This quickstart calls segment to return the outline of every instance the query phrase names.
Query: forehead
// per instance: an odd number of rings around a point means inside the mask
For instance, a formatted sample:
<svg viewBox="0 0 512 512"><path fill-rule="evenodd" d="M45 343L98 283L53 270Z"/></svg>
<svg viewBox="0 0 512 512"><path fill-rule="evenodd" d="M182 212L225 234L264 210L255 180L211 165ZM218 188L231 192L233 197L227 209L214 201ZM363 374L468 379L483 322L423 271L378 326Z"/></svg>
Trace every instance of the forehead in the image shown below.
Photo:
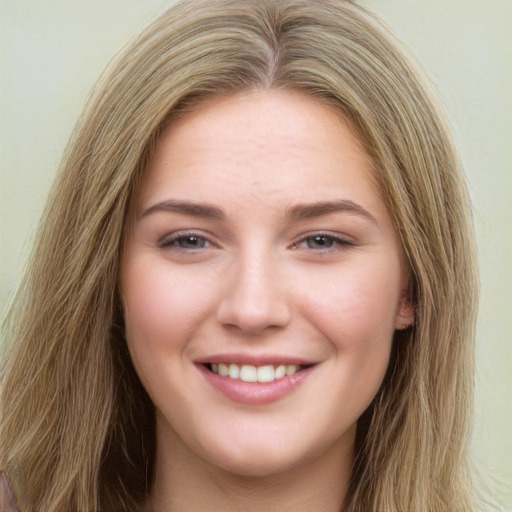
<svg viewBox="0 0 512 512"><path fill-rule="evenodd" d="M328 193L339 184L341 177L345 188L352 181L351 188L365 187L377 192L373 180L372 164L357 135L337 110L299 93L287 91L255 91L208 100L194 110L171 123L162 134L152 158L146 167L138 197L139 204L158 199L171 184L175 193L209 194L213 184L238 184L239 189L248 184L255 195L289 192L306 200L312 193Z"/></svg>

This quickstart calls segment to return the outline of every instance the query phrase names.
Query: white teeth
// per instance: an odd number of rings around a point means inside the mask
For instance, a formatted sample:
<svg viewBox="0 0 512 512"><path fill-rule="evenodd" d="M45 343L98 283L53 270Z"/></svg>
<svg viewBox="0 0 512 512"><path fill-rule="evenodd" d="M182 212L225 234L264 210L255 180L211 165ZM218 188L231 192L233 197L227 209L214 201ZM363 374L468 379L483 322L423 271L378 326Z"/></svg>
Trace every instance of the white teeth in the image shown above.
<svg viewBox="0 0 512 512"><path fill-rule="evenodd" d="M281 379L287 376L292 376L300 370L300 365L279 365L275 366L271 365L258 366L252 365L244 365L240 366L233 363L229 364L221 363L216 364L211 364L211 371L225 377L250 383L266 383Z"/></svg>
<svg viewBox="0 0 512 512"><path fill-rule="evenodd" d="M286 374L286 368L284 365L280 365L276 368L275 373L275 379L279 379L283 378Z"/></svg>
<svg viewBox="0 0 512 512"><path fill-rule="evenodd" d="M229 377L232 379L238 379L240 375L240 370L237 364L230 364L229 367Z"/></svg>
<svg viewBox="0 0 512 512"><path fill-rule="evenodd" d="M275 374L274 367L269 365L270 366L262 366L257 368L257 381L260 382L271 382L275 380Z"/></svg>
<svg viewBox="0 0 512 512"><path fill-rule="evenodd" d="M287 365L286 368L286 376L290 376L294 374L298 371L299 367L296 365Z"/></svg>
<svg viewBox="0 0 512 512"><path fill-rule="evenodd" d="M249 382L252 383L257 382L257 371L255 366L251 365L243 365L240 370L240 372L239 379L245 382Z"/></svg>

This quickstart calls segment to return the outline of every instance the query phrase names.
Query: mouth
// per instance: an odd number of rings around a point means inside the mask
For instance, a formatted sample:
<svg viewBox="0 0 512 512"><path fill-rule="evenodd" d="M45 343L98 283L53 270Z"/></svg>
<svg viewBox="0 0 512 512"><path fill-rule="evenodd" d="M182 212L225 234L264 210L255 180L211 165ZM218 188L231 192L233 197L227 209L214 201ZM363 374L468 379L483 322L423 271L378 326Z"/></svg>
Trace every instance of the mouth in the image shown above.
<svg viewBox="0 0 512 512"><path fill-rule="evenodd" d="M226 397L231 401L249 406L266 405L279 401L302 385L317 365L307 362L288 357L282 358L232 355L227 357L219 355L196 363L198 368L204 377L207 383Z"/></svg>
<svg viewBox="0 0 512 512"><path fill-rule="evenodd" d="M282 364L270 365L272 364L262 365L224 363L207 363L203 366L211 372L220 376L235 380L241 381L247 383L268 383L280 380L294 375L312 366L313 365Z"/></svg>

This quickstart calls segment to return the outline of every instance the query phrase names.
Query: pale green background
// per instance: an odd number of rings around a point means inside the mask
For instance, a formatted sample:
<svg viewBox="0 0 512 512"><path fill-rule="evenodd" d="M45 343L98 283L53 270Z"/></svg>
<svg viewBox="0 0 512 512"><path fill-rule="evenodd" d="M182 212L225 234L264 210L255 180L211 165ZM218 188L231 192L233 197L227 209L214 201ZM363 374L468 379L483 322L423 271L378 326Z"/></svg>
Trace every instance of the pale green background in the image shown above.
<svg viewBox="0 0 512 512"><path fill-rule="evenodd" d="M512 0L363 0L363 4L378 13L413 52L434 82L453 123L455 135L466 170L473 199L482 273L482 295L477 344L477 412L474 445L477 462L492 479L489 485L491 495L502 495L507 510L512 510L511 482L512 478L512 270ZM0 0L1 73L0 238L0 309L5 309L16 287L45 198L67 140L94 82L111 57L139 30L171 2L162 0Z"/></svg>

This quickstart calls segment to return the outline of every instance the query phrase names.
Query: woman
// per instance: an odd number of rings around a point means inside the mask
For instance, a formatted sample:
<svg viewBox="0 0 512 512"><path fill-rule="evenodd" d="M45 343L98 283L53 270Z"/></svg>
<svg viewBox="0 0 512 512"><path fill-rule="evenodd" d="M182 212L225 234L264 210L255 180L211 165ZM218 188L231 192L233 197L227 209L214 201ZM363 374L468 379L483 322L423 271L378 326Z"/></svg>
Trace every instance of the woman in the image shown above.
<svg viewBox="0 0 512 512"><path fill-rule="evenodd" d="M127 49L104 78L80 122L48 204L33 259L9 317L10 353L3 370L0 463L10 477L22 510L287 510L471 510L475 506L466 461L472 402L472 349L477 289L469 203L462 176L442 115L413 65L373 17L348 1L313 2L297 1L185 2L163 14Z"/></svg>

